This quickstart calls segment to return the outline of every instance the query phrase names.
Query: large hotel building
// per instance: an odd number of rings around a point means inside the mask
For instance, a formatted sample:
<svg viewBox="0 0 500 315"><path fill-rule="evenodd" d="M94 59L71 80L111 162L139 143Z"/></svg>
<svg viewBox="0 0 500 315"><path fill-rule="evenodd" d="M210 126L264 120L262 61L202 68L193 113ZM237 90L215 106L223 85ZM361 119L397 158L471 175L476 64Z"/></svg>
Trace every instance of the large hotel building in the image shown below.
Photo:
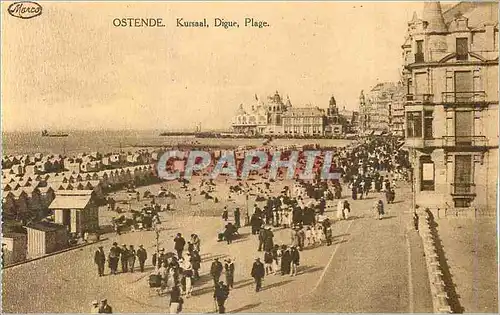
<svg viewBox="0 0 500 315"><path fill-rule="evenodd" d="M310 106L306 107L294 107L288 97L285 102L277 91L274 95L270 96L264 101L255 96L255 101L251 108L246 110L243 105L240 105L232 122L232 128L234 132L250 136L265 135L299 137L332 136L339 136L347 132L350 127L355 123L355 112L339 111L334 96L331 97L326 112L324 108Z"/></svg>
<svg viewBox="0 0 500 315"><path fill-rule="evenodd" d="M405 111L405 145L409 149L413 167L416 205L433 209L453 209L458 211L472 209L477 211L494 213L496 209L498 164L498 26L498 2L462 2L443 11L439 2L425 2L422 17L415 15L408 25L408 33L403 45L404 67L403 73L406 96Z"/></svg>

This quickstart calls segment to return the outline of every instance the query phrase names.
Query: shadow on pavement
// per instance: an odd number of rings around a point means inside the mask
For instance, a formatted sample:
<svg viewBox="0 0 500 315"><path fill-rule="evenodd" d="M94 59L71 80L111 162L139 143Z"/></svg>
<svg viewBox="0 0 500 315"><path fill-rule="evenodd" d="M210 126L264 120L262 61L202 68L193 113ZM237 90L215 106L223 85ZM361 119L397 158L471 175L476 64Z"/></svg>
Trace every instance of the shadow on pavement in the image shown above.
<svg viewBox="0 0 500 315"><path fill-rule="evenodd" d="M342 234L336 235L333 237L334 239L339 238L346 236L347 236L351 235L348 233L344 233L346 234Z"/></svg>
<svg viewBox="0 0 500 315"><path fill-rule="evenodd" d="M227 313L235 313L247 311L256 307L260 305L262 303L254 303L252 304L248 304L242 307L232 310L231 310Z"/></svg>
<svg viewBox="0 0 500 315"><path fill-rule="evenodd" d="M224 258L228 256L224 254L214 254L216 255L209 254L205 255L207 256L202 257L201 262L205 262L210 260L214 260L216 258Z"/></svg>
<svg viewBox="0 0 500 315"><path fill-rule="evenodd" d="M307 266L300 266L298 270L299 275L300 274L316 272L316 271L323 270L323 268L321 267L315 266L311 266L305 265Z"/></svg>
<svg viewBox="0 0 500 315"><path fill-rule="evenodd" d="M348 241L346 240L339 240L341 241L336 241L332 243L332 245L336 245L340 244L345 243Z"/></svg>
<svg viewBox="0 0 500 315"><path fill-rule="evenodd" d="M395 201L390 204L393 204L403 203L406 201L402 200L397 200L399 201Z"/></svg>
<svg viewBox="0 0 500 315"><path fill-rule="evenodd" d="M246 280L241 280L234 283L234 285L233 289L237 289L245 287L250 285L255 282L254 281L253 279L244 279Z"/></svg>
<svg viewBox="0 0 500 315"><path fill-rule="evenodd" d="M292 282L292 280L287 280L280 282L271 284L269 285L264 286L261 290L261 291L265 291L270 289L284 285L286 285L288 283Z"/></svg>
<svg viewBox="0 0 500 315"><path fill-rule="evenodd" d="M396 216L385 216L381 218L381 220L392 219L392 218L396 218Z"/></svg>
<svg viewBox="0 0 500 315"><path fill-rule="evenodd" d="M194 281L193 280L193 285L199 287L205 284L211 282L213 285L213 280L211 275L208 272L207 274L201 275L199 279ZM222 279L224 277L221 277L221 281Z"/></svg>
<svg viewBox="0 0 500 315"><path fill-rule="evenodd" d="M364 218L364 216L350 216L344 220L348 221L355 220Z"/></svg>

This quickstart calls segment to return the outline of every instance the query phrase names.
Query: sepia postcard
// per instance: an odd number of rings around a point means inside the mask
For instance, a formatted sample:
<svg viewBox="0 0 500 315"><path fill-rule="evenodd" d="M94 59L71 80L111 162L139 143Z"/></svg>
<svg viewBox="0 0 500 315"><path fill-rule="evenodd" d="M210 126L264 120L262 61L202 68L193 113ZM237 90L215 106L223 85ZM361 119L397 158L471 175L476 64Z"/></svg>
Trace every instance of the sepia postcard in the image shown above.
<svg viewBox="0 0 500 315"><path fill-rule="evenodd" d="M406 1L262 1L0 1L1 14L2 248L2 313L498 313L498 184L499 10L497 1Z"/></svg>

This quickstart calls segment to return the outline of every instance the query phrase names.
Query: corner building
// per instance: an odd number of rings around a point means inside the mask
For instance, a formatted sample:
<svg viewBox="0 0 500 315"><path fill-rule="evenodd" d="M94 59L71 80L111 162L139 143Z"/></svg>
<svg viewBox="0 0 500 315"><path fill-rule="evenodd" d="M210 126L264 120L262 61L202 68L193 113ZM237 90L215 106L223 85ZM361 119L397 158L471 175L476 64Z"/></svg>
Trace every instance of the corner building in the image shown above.
<svg viewBox="0 0 500 315"><path fill-rule="evenodd" d="M408 33L402 47L404 60L403 78L406 94L405 107L405 146L409 150L414 172L415 202L421 207L477 211L496 213L498 156L498 2L462 2L443 12L440 2L425 2L422 19L415 14L408 24Z"/></svg>

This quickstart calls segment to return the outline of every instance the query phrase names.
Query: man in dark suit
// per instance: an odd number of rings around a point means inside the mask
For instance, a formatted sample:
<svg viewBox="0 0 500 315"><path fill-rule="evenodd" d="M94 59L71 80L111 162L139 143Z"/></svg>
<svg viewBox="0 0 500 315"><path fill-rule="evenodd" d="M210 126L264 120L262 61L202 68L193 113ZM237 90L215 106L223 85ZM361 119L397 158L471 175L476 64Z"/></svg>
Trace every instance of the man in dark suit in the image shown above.
<svg viewBox="0 0 500 315"><path fill-rule="evenodd" d="M139 261L140 271L143 272L144 272L144 268L145 262L147 259L147 253L145 249L144 250L143 245L139 245L139 249L138 249L136 254Z"/></svg>
<svg viewBox="0 0 500 315"><path fill-rule="evenodd" d="M94 257L94 261L98 268L98 273L99 277L104 276L104 269L106 258L106 256L103 250L103 246L99 246L98 250L95 253Z"/></svg>
<svg viewBox="0 0 500 315"><path fill-rule="evenodd" d="M256 260L253 265L252 268L251 275L254 279L256 284L256 292L260 292L262 285L262 278L263 280L265 274L265 270L264 266L260 260L260 258L256 258Z"/></svg>
<svg viewBox="0 0 500 315"><path fill-rule="evenodd" d="M211 266L210 273L210 274L212 277L214 282L214 286L216 286L219 282L219 280L223 270L223 266L221 262L219 262L218 258L215 258Z"/></svg>

